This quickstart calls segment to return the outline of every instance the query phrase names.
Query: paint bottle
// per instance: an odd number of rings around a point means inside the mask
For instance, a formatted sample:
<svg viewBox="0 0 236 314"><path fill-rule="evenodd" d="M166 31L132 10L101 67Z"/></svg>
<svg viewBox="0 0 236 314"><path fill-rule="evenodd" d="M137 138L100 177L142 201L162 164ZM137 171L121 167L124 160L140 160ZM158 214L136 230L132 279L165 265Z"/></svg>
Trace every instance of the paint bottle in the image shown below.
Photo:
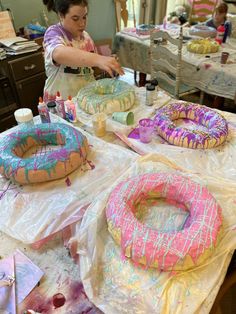
<svg viewBox="0 0 236 314"><path fill-rule="evenodd" d="M18 124L19 126L19 124L23 126L24 125L29 127L34 125L33 116L32 110L28 108L20 108L22 109L17 109L14 113L15 118Z"/></svg>
<svg viewBox="0 0 236 314"><path fill-rule="evenodd" d="M67 100L64 102L66 115L66 119L70 122L75 123L77 121L76 116L76 107L74 103L72 101L72 97L70 96L68 96L68 100Z"/></svg>
<svg viewBox="0 0 236 314"><path fill-rule="evenodd" d="M47 106L46 105L42 98L43 97L39 97L38 110L41 120L42 123L49 123L51 122Z"/></svg>
<svg viewBox="0 0 236 314"><path fill-rule="evenodd" d="M225 32L225 28L224 24L221 24L219 27L218 25L217 32L215 40L221 45L222 44Z"/></svg>
<svg viewBox="0 0 236 314"><path fill-rule="evenodd" d="M155 86L151 84L147 84L146 87L146 105L148 106L152 106L153 104L153 100L154 102L156 92L155 90Z"/></svg>
<svg viewBox="0 0 236 314"><path fill-rule="evenodd" d="M64 101L61 96L59 91L57 91L56 98L56 106L58 114L61 118L66 119L66 115Z"/></svg>
<svg viewBox="0 0 236 314"><path fill-rule="evenodd" d="M158 88L158 83L157 79L152 79L150 83L151 83L151 85L155 86L155 91L153 99L155 102L157 100Z"/></svg>

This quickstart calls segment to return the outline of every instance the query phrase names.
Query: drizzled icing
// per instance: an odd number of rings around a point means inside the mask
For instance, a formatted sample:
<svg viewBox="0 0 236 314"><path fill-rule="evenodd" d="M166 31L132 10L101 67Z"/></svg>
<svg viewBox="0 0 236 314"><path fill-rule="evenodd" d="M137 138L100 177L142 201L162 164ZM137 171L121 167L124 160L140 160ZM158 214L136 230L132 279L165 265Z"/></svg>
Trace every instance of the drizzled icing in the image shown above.
<svg viewBox="0 0 236 314"><path fill-rule="evenodd" d="M122 256L130 257L136 263L140 263L150 267L155 267L164 271L168 270L187 269L196 265L200 258L204 253L210 255L210 251L216 243L219 230L222 223L221 213L221 209L214 198L206 188L190 180L178 175L167 173L151 173L134 177L117 185L110 195L106 208L106 214L109 231L116 242L121 245ZM135 215L140 203L151 198L164 198L167 203L174 204L189 211L190 215L181 231L163 232L150 228L146 225L139 222Z"/></svg>
<svg viewBox="0 0 236 314"><path fill-rule="evenodd" d="M208 108L208 107L192 103L181 102L177 102L168 105L159 110L154 119L156 128L158 134L171 144L184 147L193 148L212 148L221 144L225 141L228 134L228 125L224 117L215 111ZM177 127L173 120L182 119L186 118L206 128L206 132L201 130L193 130L183 127Z"/></svg>
<svg viewBox="0 0 236 314"><path fill-rule="evenodd" d="M88 150L88 146L86 137L73 127L60 123L50 123L46 124L41 124L30 127L22 128L3 137L0 142L0 173L16 182L23 184L26 183L32 183L30 179L33 171L35 176L37 176L37 172L45 171L46 172L44 180L41 180L39 175L35 182L49 181L59 177L55 173L58 162L61 162L64 169L60 169L61 174L60 178L64 176L76 169L80 164L73 162L73 166L69 165L68 168L68 160L70 160L72 152L78 154L81 162L85 160ZM46 152L37 156L32 156L28 158L22 158L24 153L28 151L31 146L44 146L46 145L64 145L56 150ZM24 169L24 178L19 178L19 170Z"/></svg>
<svg viewBox="0 0 236 314"><path fill-rule="evenodd" d="M134 105L135 99L135 93L133 87L127 83L119 80L113 79L103 79L98 81L93 82L81 89L75 99L79 107L89 114L93 114L99 112L103 112L107 114L110 114L114 112L125 111L129 109Z"/></svg>

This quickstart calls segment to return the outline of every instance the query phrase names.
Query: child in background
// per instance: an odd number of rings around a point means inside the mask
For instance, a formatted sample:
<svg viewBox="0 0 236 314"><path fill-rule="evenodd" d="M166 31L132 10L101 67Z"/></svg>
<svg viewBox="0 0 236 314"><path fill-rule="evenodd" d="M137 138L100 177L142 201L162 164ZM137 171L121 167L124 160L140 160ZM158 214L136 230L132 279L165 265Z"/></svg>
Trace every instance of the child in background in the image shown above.
<svg viewBox="0 0 236 314"><path fill-rule="evenodd" d="M224 24L225 27L228 27L228 31L227 36L230 36L231 34L232 29L232 25L230 21L227 21L227 19L228 5L225 3L220 3L216 8L212 18L211 18L204 23L207 26L212 27L216 29L221 25Z"/></svg>

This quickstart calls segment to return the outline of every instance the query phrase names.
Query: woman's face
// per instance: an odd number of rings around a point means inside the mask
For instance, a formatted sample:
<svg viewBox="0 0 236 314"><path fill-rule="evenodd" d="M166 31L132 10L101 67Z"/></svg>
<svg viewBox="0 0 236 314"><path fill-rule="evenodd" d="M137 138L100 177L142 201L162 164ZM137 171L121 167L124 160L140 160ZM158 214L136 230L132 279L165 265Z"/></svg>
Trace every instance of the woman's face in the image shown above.
<svg viewBox="0 0 236 314"><path fill-rule="evenodd" d="M64 16L60 15L60 19L62 24L64 28L72 34L73 38L77 38L81 36L86 27L87 21L88 10L87 7L76 5L70 7L68 13Z"/></svg>

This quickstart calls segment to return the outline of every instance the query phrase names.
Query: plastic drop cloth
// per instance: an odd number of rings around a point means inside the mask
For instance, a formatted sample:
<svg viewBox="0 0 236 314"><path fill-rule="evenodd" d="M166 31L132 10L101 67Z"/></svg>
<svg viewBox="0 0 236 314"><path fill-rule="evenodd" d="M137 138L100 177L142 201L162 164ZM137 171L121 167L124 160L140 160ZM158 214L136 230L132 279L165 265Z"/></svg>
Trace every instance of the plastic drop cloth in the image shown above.
<svg viewBox="0 0 236 314"><path fill-rule="evenodd" d="M100 192L109 187L119 175L129 167L136 159L136 154L131 151L116 145L110 144L92 136L80 129L79 129L88 139L90 146L90 152L87 158L88 162L72 173L66 178L44 183L20 186L12 183L1 175L0 178L0 230L11 236L25 243L33 243L49 236L61 230L72 223L81 219L86 208ZM52 121L66 123L63 119L54 116ZM5 132L0 135L0 139L7 133L12 131L13 129ZM39 122L38 116L35 123Z"/></svg>
<svg viewBox="0 0 236 314"><path fill-rule="evenodd" d="M229 132L225 143L215 148L207 149L190 149L169 144L163 139L156 134L154 134L151 142L146 144L142 143L138 138L128 138L129 132L125 131L115 133L119 136L119 138L122 140L129 146L138 153L142 155L153 153L161 154L167 157L173 161L178 161L178 164L182 167L193 171L197 173L202 173L230 179L236 180L236 114L222 111L217 111L222 115L223 115L228 122ZM180 121L175 123L184 124L185 127L191 127L191 122L187 121L188 125L180 119ZM192 128L199 128L195 124Z"/></svg>
<svg viewBox="0 0 236 314"><path fill-rule="evenodd" d="M145 157L141 157L114 183L112 187L100 195L94 203L89 206L83 218L78 234L74 241L78 240L78 247L80 271L81 278L87 295L92 302L105 313L110 314L127 313L134 314L158 313L169 314L209 313L211 307L225 275L232 253L236 246L236 182L231 180L210 175L206 172L199 175L190 171L186 171L181 168L181 158L178 154L175 164L162 155L148 155ZM148 270L133 265L131 261L121 259L120 248L113 240L107 229L105 209L109 194L114 186L122 180L135 175L156 171L166 171L172 173L177 173L189 178L207 187L219 203L223 211L223 229L221 238L213 252L206 262L188 271L170 272L160 272L153 268ZM146 216L152 215L152 227L167 226L167 220L172 220L172 228L177 230L185 219L184 215L178 216L179 210L173 210L169 213L169 217L165 214L166 208L164 207L157 210L152 209Z"/></svg>

